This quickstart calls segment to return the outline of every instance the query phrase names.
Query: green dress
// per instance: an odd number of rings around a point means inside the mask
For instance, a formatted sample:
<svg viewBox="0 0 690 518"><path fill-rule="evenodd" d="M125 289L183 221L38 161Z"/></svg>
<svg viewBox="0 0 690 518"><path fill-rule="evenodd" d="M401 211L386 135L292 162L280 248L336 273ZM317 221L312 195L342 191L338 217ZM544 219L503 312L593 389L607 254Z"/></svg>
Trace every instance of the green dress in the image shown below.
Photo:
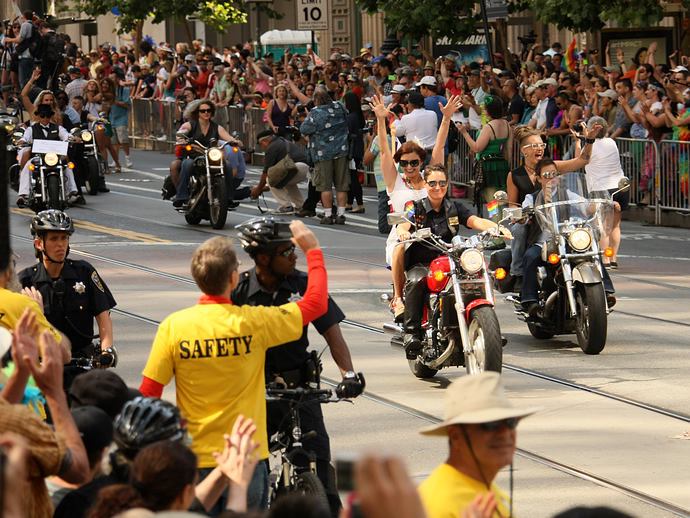
<svg viewBox="0 0 690 518"><path fill-rule="evenodd" d="M507 187L507 176L510 169L510 165L504 156L504 148L508 141L508 138L495 138L495 131L490 124L490 128L494 136L485 149L477 154L477 160L482 162L483 182L482 186L484 189L499 190L505 190Z"/></svg>

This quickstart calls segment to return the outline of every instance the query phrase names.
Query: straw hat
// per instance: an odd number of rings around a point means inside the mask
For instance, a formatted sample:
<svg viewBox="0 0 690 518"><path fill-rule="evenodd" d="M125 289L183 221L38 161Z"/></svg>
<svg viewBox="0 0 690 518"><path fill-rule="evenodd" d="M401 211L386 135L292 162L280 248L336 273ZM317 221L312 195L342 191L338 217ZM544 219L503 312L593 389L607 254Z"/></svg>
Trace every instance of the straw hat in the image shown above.
<svg viewBox="0 0 690 518"><path fill-rule="evenodd" d="M539 408L516 408L506 396L500 375L495 372L485 372L464 377L454 382L446 389L445 400L444 418L442 422L436 425L422 429L420 433L426 435L446 435L446 427L457 424L481 424L511 418L521 418L533 414Z"/></svg>

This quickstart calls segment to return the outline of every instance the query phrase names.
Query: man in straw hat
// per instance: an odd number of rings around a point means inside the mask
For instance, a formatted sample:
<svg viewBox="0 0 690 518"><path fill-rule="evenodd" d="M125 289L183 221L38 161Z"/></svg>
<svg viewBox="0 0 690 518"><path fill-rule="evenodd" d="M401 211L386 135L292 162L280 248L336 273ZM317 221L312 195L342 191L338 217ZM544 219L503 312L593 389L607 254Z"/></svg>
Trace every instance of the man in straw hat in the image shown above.
<svg viewBox="0 0 690 518"><path fill-rule="evenodd" d="M485 372L463 378L451 384L446 391L444 420L437 425L423 429L421 433L426 435L447 436L450 450L446 462L437 467L419 487L420 493L428 518L457 517L476 499L482 499L482 505L494 509L500 516L507 517L512 515L510 499L493 482L500 469L512 463L516 447L516 428L520 419L535 412L535 408L524 409L513 406L505 394L499 373Z"/></svg>

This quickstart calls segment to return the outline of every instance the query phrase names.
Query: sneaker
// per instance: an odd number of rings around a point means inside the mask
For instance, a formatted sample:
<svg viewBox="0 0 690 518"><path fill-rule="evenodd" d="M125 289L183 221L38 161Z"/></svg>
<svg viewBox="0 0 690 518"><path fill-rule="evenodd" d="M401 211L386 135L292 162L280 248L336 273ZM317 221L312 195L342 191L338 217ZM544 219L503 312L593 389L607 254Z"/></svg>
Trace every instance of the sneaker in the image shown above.
<svg viewBox="0 0 690 518"><path fill-rule="evenodd" d="M365 207L362 205L361 205L356 208L352 209L351 212L355 214L361 214L365 213Z"/></svg>
<svg viewBox="0 0 690 518"><path fill-rule="evenodd" d="M113 161L108 164L109 169L110 167L111 169L116 167L116 163Z"/></svg>
<svg viewBox="0 0 690 518"><path fill-rule="evenodd" d="M609 264L609 268L612 270L614 270L618 269L618 265L617 261L611 261Z"/></svg>
<svg viewBox="0 0 690 518"><path fill-rule="evenodd" d="M532 318L536 316L537 316L539 310L539 306L538 302L534 301L530 301L526 302L522 302L522 306L524 311L528 316Z"/></svg>
<svg viewBox="0 0 690 518"><path fill-rule="evenodd" d="M334 223L340 225L344 225L345 223L345 219L346 219L344 215L339 215L341 216L336 216L332 219L334 219Z"/></svg>
<svg viewBox="0 0 690 518"><path fill-rule="evenodd" d="M100 193L106 193L110 192L110 189L106 186L101 186L96 190Z"/></svg>
<svg viewBox="0 0 690 518"><path fill-rule="evenodd" d="M234 210L238 207L240 206L240 202L230 201L228 203L228 210Z"/></svg>
<svg viewBox="0 0 690 518"><path fill-rule="evenodd" d="M298 216L303 218L308 217L312 217L316 216L316 211L306 209L302 208L297 213Z"/></svg>
<svg viewBox="0 0 690 518"><path fill-rule="evenodd" d="M345 207L345 211L348 212L352 212L353 210L353 206L351 205L346 205Z"/></svg>
<svg viewBox="0 0 690 518"><path fill-rule="evenodd" d="M70 204L75 204L79 202L79 196L77 192L76 191L68 194L67 199L67 203Z"/></svg>
<svg viewBox="0 0 690 518"><path fill-rule="evenodd" d="M164 134L157 137L156 138L157 141L163 141L167 140L167 136Z"/></svg>
<svg viewBox="0 0 690 518"><path fill-rule="evenodd" d="M175 199L172 203L174 207L178 208L183 206L189 200Z"/></svg>
<svg viewBox="0 0 690 518"><path fill-rule="evenodd" d="M125 163L126 167L131 168L133 167L133 163L130 158L129 156L125 156Z"/></svg>
<svg viewBox="0 0 690 518"><path fill-rule="evenodd" d="M279 207L278 208L270 212L273 214L277 214L284 215L294 214L295 210L293 206L289 205L285 206Z"/></svg>
<svg viewBox="0 0 690 518"><path fill-rule="evenodd" d="M114 167L114 172L118 174L123 172L122 171L121 166L118 165Z"/></svg>
<svg viewBox="0 0 690 518"><path fill-rule="evenodd" d="M22 208L26 208L28 205L28 196L25 195L21 195L17 198L16 203L17 207Z"/></svg>
<svg viewBox="0 0 690 518"><path fill-rule="evenodd" d="M403 343L407 359L411 360L415 360L422 350L422 344L420 338L413 334L406 334L404 338Z"/></svg>
<svg viewBox="0 0 690 518"><path fill-rule="evenodd" d="M323 215L320 220L320 224L327 225L333 225L335 222L333 216L327 215Z"/></svg>

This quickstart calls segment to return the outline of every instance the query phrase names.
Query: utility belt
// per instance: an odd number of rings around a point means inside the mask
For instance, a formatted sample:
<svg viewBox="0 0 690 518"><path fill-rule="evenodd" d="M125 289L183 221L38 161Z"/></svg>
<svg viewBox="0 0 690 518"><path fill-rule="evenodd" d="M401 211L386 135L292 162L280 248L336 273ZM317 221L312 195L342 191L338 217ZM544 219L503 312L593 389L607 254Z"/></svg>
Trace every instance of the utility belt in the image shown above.
<svg viewBox="0 0 690 518"><path fill-rule="evenodd" d="M287 388L291 389L299 387L308 388L320 388L320 374L322 370L322 364L317 351L311 351L306 361L298 368L269 374L269 383L274 383L285 386Z"/></svg>

